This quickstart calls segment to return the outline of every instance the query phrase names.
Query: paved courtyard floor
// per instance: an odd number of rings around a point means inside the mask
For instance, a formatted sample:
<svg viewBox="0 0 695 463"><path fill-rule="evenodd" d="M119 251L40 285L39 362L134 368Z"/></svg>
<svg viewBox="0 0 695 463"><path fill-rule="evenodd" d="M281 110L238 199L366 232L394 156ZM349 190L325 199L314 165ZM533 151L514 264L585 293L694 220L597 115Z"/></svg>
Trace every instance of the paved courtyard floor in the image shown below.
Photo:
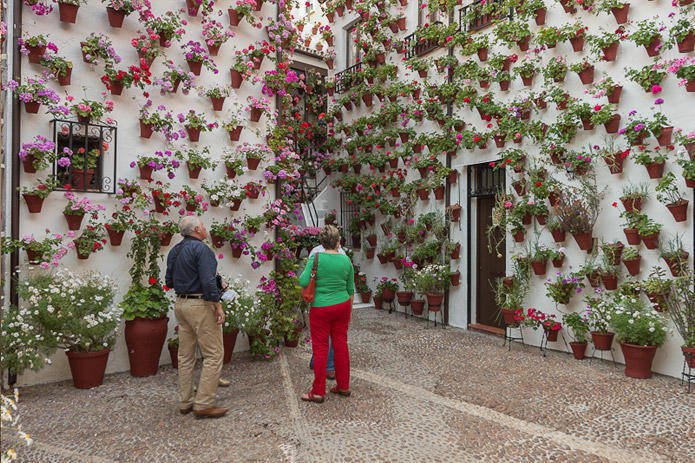
<svg viewBox="0 0 695 463"><path fill-rule="evenodd" d="M658 376L645 381L625 377L621 367L608 362L575 361L568 354L550 351L545 359L536 347L515 345L509 353L500 338L452 328L428 327L424 321L372 309L356 309L349 334L352 397L346 398L329 394L323 404L301 402L298 395L309 390L313 376L308 367L310 348L284 349L273 363L257 360L244 353L236 354L222 372L232 385L218 390L218 404L231 409L225 417L213 420L180 415L177 406L177 373L169 366L163 366L155 377L133 378L127 372L107 376L101 388L79 391L66 382L24 388L20 391L22 423L35 442L31 447L19 447L20 461L68 463L87 462L464 462L695 462L695 393L687 395L677 379Z"/></svg>

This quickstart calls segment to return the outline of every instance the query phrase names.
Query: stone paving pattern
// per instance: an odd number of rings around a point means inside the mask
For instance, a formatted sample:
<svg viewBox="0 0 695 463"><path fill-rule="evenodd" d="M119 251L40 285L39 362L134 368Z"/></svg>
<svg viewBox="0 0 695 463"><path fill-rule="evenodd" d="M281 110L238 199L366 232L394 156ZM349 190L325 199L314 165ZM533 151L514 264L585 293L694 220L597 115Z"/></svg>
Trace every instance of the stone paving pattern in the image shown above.
<svg viewBox="0 0 695 463"><path fill-rule="evenodd" d="M272 364L243 353L235 353L231 363L223 367L223 377L232 380L231 387L218 389L218 404L231 409L225 417L213 420L180 415L177 408L177 372L164 365L154 377L133 378L127 372L107 376L102 387L79 391L66 382L22 388L20 392L22 424L35 442L31 447L19 447L20 461L41 463L184 462L412 462L689 462L695 462L695 393L687 395L677 379L655 375L652 379L641 380L625 377L622 366L602 361L577 361L565 353L550 351L544 358L538 348L514 343L509 352L500 338L453 328L434 328L431 323L369 308L355 310L349 334L352 396L348 398L329 394L323 405L299 401L299 395L309 390L313 376L308 367L310 345L294 349L285 348Z"/></svg>

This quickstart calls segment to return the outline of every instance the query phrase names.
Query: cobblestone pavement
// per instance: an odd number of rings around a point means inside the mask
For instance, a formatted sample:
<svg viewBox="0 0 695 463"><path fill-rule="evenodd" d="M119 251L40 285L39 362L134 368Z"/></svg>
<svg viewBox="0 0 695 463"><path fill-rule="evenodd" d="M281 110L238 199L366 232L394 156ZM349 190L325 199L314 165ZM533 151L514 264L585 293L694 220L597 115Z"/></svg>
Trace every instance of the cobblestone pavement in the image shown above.
<svg viewBox="0 0 695 463"><path fill-rule="evenodd" d="M695 462L695 393L687 395L677 379L657 376L646 381L625 377L621 367L607 362L576 361L564 353L550 351L544 359L538 348L515 345L509 353L499 338L452 328L445 329L371 308L356 310L349 335L352 397L328 396L323 404L301 402L298 395L309 390L313 376L308 367L310 348L284 349L273 363L257 360L242 352L222 372L233 384L218 391L218 403L231 409L224 418L199 420L177 412L177 371L165 365L155 377L133 378L127 372L107 376L101 388L78 391L68 382L22 388L21 420L35 442L30 448L20 447L20 462L82 462L458 462Z"/></svg>

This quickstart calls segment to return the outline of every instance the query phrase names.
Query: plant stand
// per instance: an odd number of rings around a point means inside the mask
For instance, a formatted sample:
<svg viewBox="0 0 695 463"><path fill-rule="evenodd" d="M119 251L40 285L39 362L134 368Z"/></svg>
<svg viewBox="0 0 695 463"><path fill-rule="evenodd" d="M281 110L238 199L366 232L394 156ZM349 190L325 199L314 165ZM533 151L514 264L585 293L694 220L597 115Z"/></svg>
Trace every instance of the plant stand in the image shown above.
<svg viewBox="0 0 695 463"><path fill-rule="evenodd" d="M443 329L447 328L446 327L443 320L443 312L441 308L441 304L440 306L434 306L439 308L436 310L431 310L429 303L427 305L426 330L427 329L429 328L430 314L430 312L434 312L434 326L436 329L437 325L437 313L439 313L440 317L440 324L442 328Z"/></svg>
<svg viewBox="0 0 695 463"><path fill-rule="evenodd" d="M507 347L507 351L512 351L512 341L521 341L522 346L526 347L526 343L524 341L524 330L518 325L511 325L508 323L504 323L504 343L502 343L502 347L506 346L509 342L509 346ZM511 331L515 329L519 330L519 336L513 336Z"/></svg>
<svg viewBox="0 0 695 463"><path fill-rule="evenodd" d="M546 357L547 349L547 345L549 341L549 331L543 330L543 334L541 342L539 347L542 353L543 353L543 357ZM560 335L568 353L571 353L571 350L566 340L563 332L560 329L558 335ZM549 342L558 342L556 340Z"/></svg>
<svg viewBox="0 0 695 463"><path fill-rule="evenodd" d="M600 352L600 359L604 361L603 354L604 352L608 352L610 353L614 368L618 368L617 367L613 353L614 348L612 346L611 348L606 350L602 349L598 349L597 350L595 346L591 346L593 347L593 351L590 357L590 359L589 363L591 364L596 357L595 354L597 351Z"/></svg>
<svg viewBox="0 0 695 463"><path fill-rule="evenodd" d="M681 385L682 386L684 381L687 381L688 386L687 393L690 393L691 384L695 379L695 374L691 365L695 362L695 353L691 352L684 352L684 363L682 372Z"/></svg>

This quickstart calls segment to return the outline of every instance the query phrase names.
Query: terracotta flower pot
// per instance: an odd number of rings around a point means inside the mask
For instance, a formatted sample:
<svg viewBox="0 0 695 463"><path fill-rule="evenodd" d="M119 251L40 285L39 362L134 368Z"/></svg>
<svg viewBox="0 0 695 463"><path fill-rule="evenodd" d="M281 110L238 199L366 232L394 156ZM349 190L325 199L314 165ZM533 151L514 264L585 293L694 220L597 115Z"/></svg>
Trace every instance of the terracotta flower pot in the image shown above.
<svg viewBox="0 0 695 463"><path fill-rule="evenodd" d="M225 100L225 97L215 98L217 97L210 97L214 112L215 111L221 111L223 108Z"/></svg>
<svg viewBox="0 0 695 463"><path fill-rule="evenodd" d="M381 310L383 305L383 298L380 296L374 296L373 300L374 300L375 309L377 310Z"/></svg>
<svg viewBox="0 0 695 463"><path fill-rule="evenodd" d="M58 2L60 21L70 23L75 23L78 12L80 5L62 3Z"/></svg>
<svg viewBox="0 0 695 463"><path fill-rule="evenodd" d="M531 260L531 264L535 275L545 275L547 272L547 260L541 261L535 260Z"/></svg>
<svg viewBox="0 0 695 463"><path fill-rule="evenodd" d="M589 66L578 73L579 77L581 81L584 85L590 84L594 82L594 66Z"/></svg>
<svg viewBox="0 0 695 463"><path fill-rule="evenodd" d="M640 238L645 245L648 249L657 249L658 247L659 238L659 234L658 232L653 234L647 235L640 235Z"/></svg>
<svg viewBox="0 0 695 463"><path fill-rule="evenodd" d="M457 269L457 272L451 274L450 276L450 280L451 286L459 286L460 282L461 273Z"/></svg>
<svg viewBox="0 0 695 463"><path fill-rule="evenodd" d="M167 331L168 317L165 316L153 319L137 317L133 320L126 320L125 335L130 364L130 372L132 376L148 376L155 375L157 371L162 348L166 337Z"/></svg>
<svg viewBox="0 0 695 463"><path fill-rule="evenodd" d="M569 39L573 49L576 52L580 52L583 50L584 44L585 41L583 36L578 36L580 37L573 37Z"/></svg>
<svg viewBox="0 0 695 463"><path fill-rule="evenodd" d="M202 129L200 127L196 128L192 127L185 127L185 129L188 135L189 140L192 142L198 142L200 137L200 134Z"/></svg>
<svg viewBox="0 0 695 463"><path fill-rule="evenodd" d="M41 46L37 46L25 45L25 47L29 52L28 56L29 62L35 64L39 64L42 57L46 51L46 45Z"/></svg>
<svg viewBox="0 0 695 463"><path fill-rule="evenodd" d="M611 290L615 290L617 289L618 279L616 275L601 275L601 278L604 285L605 289L611 291Z"/></svg>
<svg viewBox="0 0 695 463"><path fill-rule="evenodd" d="M24 198L30 213L40 213L42 209L42 206L44 199L37 195L26 194L22 194L23 198Z"/></svg>
<svg viewBox="0 0 695 463"><path fill-rule="evenodd" d="M404 306L406 306L410 304L413 296L413 292L407 291L397 291L396 293L399 305Z"/></svg>
<svg viewBox="0 0 695 463"><path fill-rule="evenodd" d="M689 347L681 347L682 352L685 357L686 362L689 366L691 368L695 368L695 348Z"/></svg>
<svg viewBox="0 0 695 463"><path fill-rule="evenodd" d="M579 234L573 234L573 236L578 245L581 250L591 250L593 246L593 237L591 232L587 233Z"/></svg>
<svg viewBox="0 0 695 463"><path fill-rule="evenodd" d="M623 231L628 244L639 244L642 242L642 238L640 238L639 233L636 228L624 228Z"/></svg>
<svg viewBox="0 0 695 463"><path fill-rule="evenodd" d="M394 300L395 296L395 291L393 290L384 289L383 291L382 289L382 297L383 301L389 303Z"/></svg>
<svg viewBox="0 0 695 463"><path fill-rule="evenodd" d="M104 375L109 354L111 349L109 348L100 351L83 353L66 351L73 380L74 386L80 389L87 389L100 386L103 382Z"/></svg>
<svg viewBox="0 0 695 463"><path fill-rule="evenodd" d="M661 37L659 36L655 36L649 44L645 45L644 46L647 53L649 57L653 57L658 55L660 53L660 49L656 47L662 44L661 43Z"/></svg>
<svg viewBox="0 0 695 463"><path fill-rule="evenodd" d="M605 61L613 61L616 59L618 50L619 48L619 42L617 42L612 44L607 47L602 48L603 57ZM593 77L592 80L593 82Z"/></svg>
<svg viewBox="0 0 695 463"><path fill-rule="evenodd" d="M141 120L139 121L140 133L140 137L142 138L149 139L153 133L155 127L151 124L146 124Z"/></svg>
<svg viewBox="0 0 695 463"><path fill-rule="evenodd" d="M230 69L231 80L231 84L234 89L239 89L243 81L243 78L240 72L235 69Z"/></svg>
<svg viewBox="0 0 695 463"><path fill-rule="evenodd" d="M410 305L411 303L411 310L413 315L417 316L421 316L423 313L425 304L425 300L411 300Z"/></svg>
<svg viewBox="0 0 695 463"><path fill-rule="evenodd" d="M610 350L611 348L614 336L614 333L611 332L603 334L595 331L591 331L590 334L591 334L593 343L596 350Z"/></svg>
<svg viewBox="0 0 695 463"><path fill-rule="evenodd" d="M170 357L172 364L172 368L177 369L178 369L178 352L179 348L178 347L174 347L168 346L168 349Z"/></svg>
<svg viewBox="0 0 695 463"><path fill-rule="evenodd" d="M550 342L557 342L558 338L558 335L560 330L553 330L544 326L544 331L547 337L547 341Z"/></svg>
<svg viewBox="0 0 695 463"><path fill-rule="evenodd" d="M566 231L562 229L559 229L551 231L551 233L555 242L564 242L566 239Z"/></svg>
<svg viewBox="0 0 695 463"><path fill-rule="evenodd" d="M646 167L649 177L653 179L658 178L662 178L665 165L665 162L660 163L654 162L647 165Z"/></svg>
<svg viewBox="0 0 695 463"><path fill-rule="evenodd" d="M573 355L575 359L579 360L583 360L585 357L585 351L588 345L585 341L585 343L570 342L570 346L573 352Z"/></svg>
<svg viewBox="0 0 695 463"><path fill-rule="evenodd" d="M692 31L690 31L683 40L677 42L679 51L681 53L689 53L695 50L695 33Z"/></svg>
<svg viewBox="0 0 695 463"><path fill-rule="evenodd" d="M40 108L41 104L40 102L31 101L29 102L25 102L25 105L24 103L26 113L31 114L37 114Z"/></svg>
<svg viewBox="0 0 695 463"><path fill-rule="evenodd" d="M84 214L76 215L71 214L67 214L63 211L64 217L65 217L68 224L68 229L73 231L78 230L80 229L82 220L84 216Z"/></svg>
<svg viewBox="0 0 695 463"><path fill-rule="evenodd" d="M633 276L638 274L640 271L641 256L639 256L635 259L627 260L622 260L623 263L628 271L629 274Z"/></svg>
<svg viewBox="0 0 695 463"><path fill-rule="evenodd" d="M223 344L224 348L223 363L228 365L231 361L231 360L239 331L240 330L236 330L230 333L223 333Z"/></svg>
<svg viewBox="0 0 695 463"><path fill-rule="evenodd" d="M642 346L624 343L619 343L625 359L625 375L630 377L639 378L651 378L652 375L651 370L653 360L658 346Z"/></svg>
<svg viewBox="0 0 695 463"><path fill-rule="evenodd" d="M428 311L436 312L440 310L444 295L443 293L427 293L426 295L428 306Z"/></svg>
<svg viewBox="0 0 695 463"><path fill-rule="evenodd" d="M621 116L618 114L614 114L612 120L604 124L605 129L607 133L617 133L619 130L620 126L620 122Z"/></svg>
<svg viewBox="0 0 695 463"><path fill-rule="evenodd" d="M118 231L109 229L107 229L107 234L108 232L109 239L111 246L119 246L122 244L122 240L125 232L125 230Z"/></svg>
<svg viewBox="0 0 695 463"><path fill-rule="evenodd" d="M194 179L200 178L199 177L200 173L202 169L202 167L198 166L192 166L188 160L187 162L187 166L189 177L189 178Z"/></svg>
<svg viewBox="0 0 695 463"><path fill-rule="evenodd" d="M617 23L620 24L627 22L627 20L630 4L626 3L621 7L617 7L610 9L615 18Z"/></svg>
<svg viewBox="0 0 695 463"><path fill-rule="evenodd" d="M368 292L360 293L360 296L362 303L369 303L371 298L371 291Z"/></svg>
<svg viewBox="0 0 695 463"><path fill-rule="evenodd" d="M687 220L687 215L689 200L682 199L678 204L672 205L668 205L666 206L673 216L676 222L682 222Z"/></svg>

